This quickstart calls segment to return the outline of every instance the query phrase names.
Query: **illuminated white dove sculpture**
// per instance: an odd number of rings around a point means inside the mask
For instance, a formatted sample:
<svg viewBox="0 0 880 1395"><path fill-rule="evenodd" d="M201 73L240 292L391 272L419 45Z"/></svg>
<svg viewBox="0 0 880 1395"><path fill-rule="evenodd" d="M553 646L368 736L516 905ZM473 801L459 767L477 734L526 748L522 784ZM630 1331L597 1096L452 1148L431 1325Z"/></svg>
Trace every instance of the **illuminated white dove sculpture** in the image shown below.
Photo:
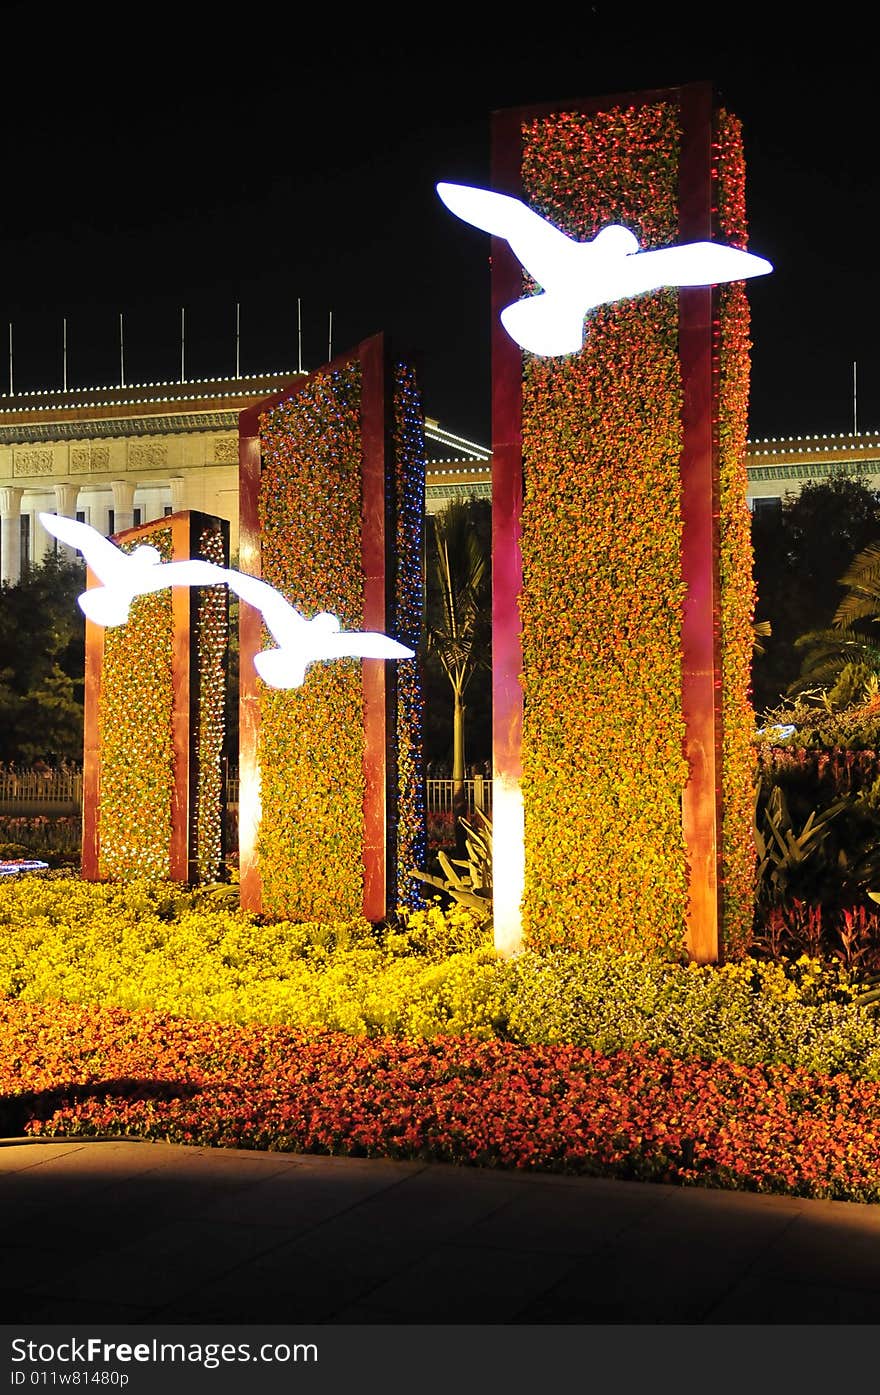
<svg viewBox="0 0 880 1395"><path fill-rule="evenodd" d="M767 260L738 249L713 242L698 242L643 252L634 234L621 225L608 225L589 242L577 242L516 198L469 186L441 182L435 187L443 203L462 220L506 240L525 269L544 291L507 306L499 316L507 332L523 349L547 357L578 352L583 346L585 314L594 307L662 288L706 286L764 275L774 270Z"/></svg>
<svg viewBox="0 0 880 1395"><path fill-rule="evenodd" d="M47 531L81 553L102 584L79 595L78 603L88 618L103 627L125 623L134 598L170 586L199 586L225 584L249 604L258 609L279 647L256 654L253 665L268 685L281 688L298 687L303 683L307 666L314 661L348 657L391 659L412 658L415 652L380 632L341 632L338 617L322 611L309 622L268 583L199 559L164 563L156 548L144 544L127 554L87 524L61 516L41 512L40 520Z"/></svg>
<svg viewBox="0 0 880 1395"><path fill-rule="evenodd" d="M321 612L308 622L276 589L258 579L230 570L227 574L229 587L245 601L259 610L267 627L277 642L278 648L263 651L255 655L254 664L259 675L270 686L284 688L300 686L304 680L306 667L312 662L347 657L389 659L413 658L415 652L380 632L341 631L338 617L328 612Z"/></svg>
<svg viewBox="0 0 880 1395"><path fill-rule="evenodd" d="M88 565L101 583L78 596L78 603L88 619L106 628L127 622L131 603L138 596L172 586L208 585L226 582L226 570L208 562L196 559L164 563L157 548L142 544L127 554L90 526L65 516L40 512L39 519L46 531L82 553Z"/></svg>

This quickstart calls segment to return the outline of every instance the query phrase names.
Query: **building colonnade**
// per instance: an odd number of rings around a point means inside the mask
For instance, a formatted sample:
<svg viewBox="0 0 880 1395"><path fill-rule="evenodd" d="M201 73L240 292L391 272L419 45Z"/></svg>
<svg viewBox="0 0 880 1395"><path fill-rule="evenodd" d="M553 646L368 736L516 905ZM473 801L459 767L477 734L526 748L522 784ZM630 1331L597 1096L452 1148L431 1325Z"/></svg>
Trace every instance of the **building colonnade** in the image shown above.
<svg viewBox="0 0 880 1395"><path fill-rule="evenodd" d="M200 501L190 504L185 476L178 476L161 483L128 479L108 481L109 487L97 488L90 483L53 482L38 490L12 485L0 485L0 584L16 584L28 566L38 564L51 552L71 559L80 554L49 534L39 523L39 513L48 512L87 523L105 536L114 535L141 523L152 522L169 514L200 505Z"/></svg>

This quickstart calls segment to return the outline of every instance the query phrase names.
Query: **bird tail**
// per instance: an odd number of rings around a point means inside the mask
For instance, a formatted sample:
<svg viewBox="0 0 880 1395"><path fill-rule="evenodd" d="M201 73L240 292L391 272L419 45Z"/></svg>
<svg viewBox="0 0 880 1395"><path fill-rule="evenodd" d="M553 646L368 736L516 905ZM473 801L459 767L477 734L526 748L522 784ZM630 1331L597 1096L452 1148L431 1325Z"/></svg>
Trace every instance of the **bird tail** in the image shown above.
<svg viewBox="0 0 880 1395"><path fill-rule="evenodd" d="M583 310L573 306L563 297L548 292L523 299L508 306L501 313L500 319L508 333L523 349L539 355L554 356L579 352L583 345L584 325Z"/></svg>
<svg viewBox="0 0 880 1395"><path fill-rule="evenodd" d="M306 662L291 657L290 653L278 648L258 652L254 658L254 665L258 674L268 686L278 688L289 688L301 686L305 679Z"/></svg>
<svg viewBox="0 0 880 1395"><path fill-rule="evenodd" d="M88 619L94 623L104 627L125 623L129 617L130 599L122 597L104 587L95 587L81 594L78 598L78 604Z"/></svg>

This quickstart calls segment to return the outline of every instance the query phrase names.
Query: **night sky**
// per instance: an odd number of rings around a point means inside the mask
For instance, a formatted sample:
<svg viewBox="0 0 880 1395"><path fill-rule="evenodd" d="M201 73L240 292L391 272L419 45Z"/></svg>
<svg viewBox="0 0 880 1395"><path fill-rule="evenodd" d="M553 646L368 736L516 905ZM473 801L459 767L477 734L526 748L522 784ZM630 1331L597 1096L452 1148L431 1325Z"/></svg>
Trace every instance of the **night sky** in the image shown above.
<svg viewBox="0 0 880 1395"><path fill-rule="evenodd" d="M427 10L428 37L413 38L414 11L376 10L374 24L347 31L339 6L312 7L310 13L269 5L236 15L161 2L135 12L97 3L77 13L55 5L4 7L2 267L0 282L0 390L8 391L7 324L13 322L15 393L62 385L62 320L67 319L69 387L119 382L118 315L124 315L126 383L177 379L180 374L180 309L186 310L186 377L222 376L235 371L235 306L241 304L240 371L269 372L297 367L297 299L302 300L302 366L313 370L327 358L331 311L334 354L383 329L418 364L427 410L450 430L489 443L489 238L448 214L433 190L438 179L489 185L490 114L494 109L708 80L745 125L751 249L774 262L775 274L751 283L753 358L750 432L753 436L825 433L853 429L853 361L858 363L858 428L880 428L880 344L873 325L880 292L876 97L867 36L850 29L837 40L786 33L747 41L745 26L778 11L751 6L730 9L734 38L701 27L697 49L684 42L686 9L655 7L645 29L636 10L603 4L538 16L558 29L531 33L511 13L502 39L473 21L474 9Z"/></svg>

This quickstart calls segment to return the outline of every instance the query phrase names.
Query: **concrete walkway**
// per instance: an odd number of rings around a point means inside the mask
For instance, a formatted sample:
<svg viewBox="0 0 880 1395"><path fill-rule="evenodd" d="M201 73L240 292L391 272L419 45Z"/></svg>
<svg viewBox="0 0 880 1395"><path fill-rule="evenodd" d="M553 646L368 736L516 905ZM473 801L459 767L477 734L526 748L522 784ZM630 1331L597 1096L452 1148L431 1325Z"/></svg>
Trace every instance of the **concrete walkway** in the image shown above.
<svg viewBox="0 0 880 1395"><path fill-rule="evenodd" d="M880 1206L401 1162L182 1147L151 1143L5 1140L0 1147L0 1213L2 1220L0 1307L6 1323L639 1324L872 1323L880 1322Z"/></svg>

